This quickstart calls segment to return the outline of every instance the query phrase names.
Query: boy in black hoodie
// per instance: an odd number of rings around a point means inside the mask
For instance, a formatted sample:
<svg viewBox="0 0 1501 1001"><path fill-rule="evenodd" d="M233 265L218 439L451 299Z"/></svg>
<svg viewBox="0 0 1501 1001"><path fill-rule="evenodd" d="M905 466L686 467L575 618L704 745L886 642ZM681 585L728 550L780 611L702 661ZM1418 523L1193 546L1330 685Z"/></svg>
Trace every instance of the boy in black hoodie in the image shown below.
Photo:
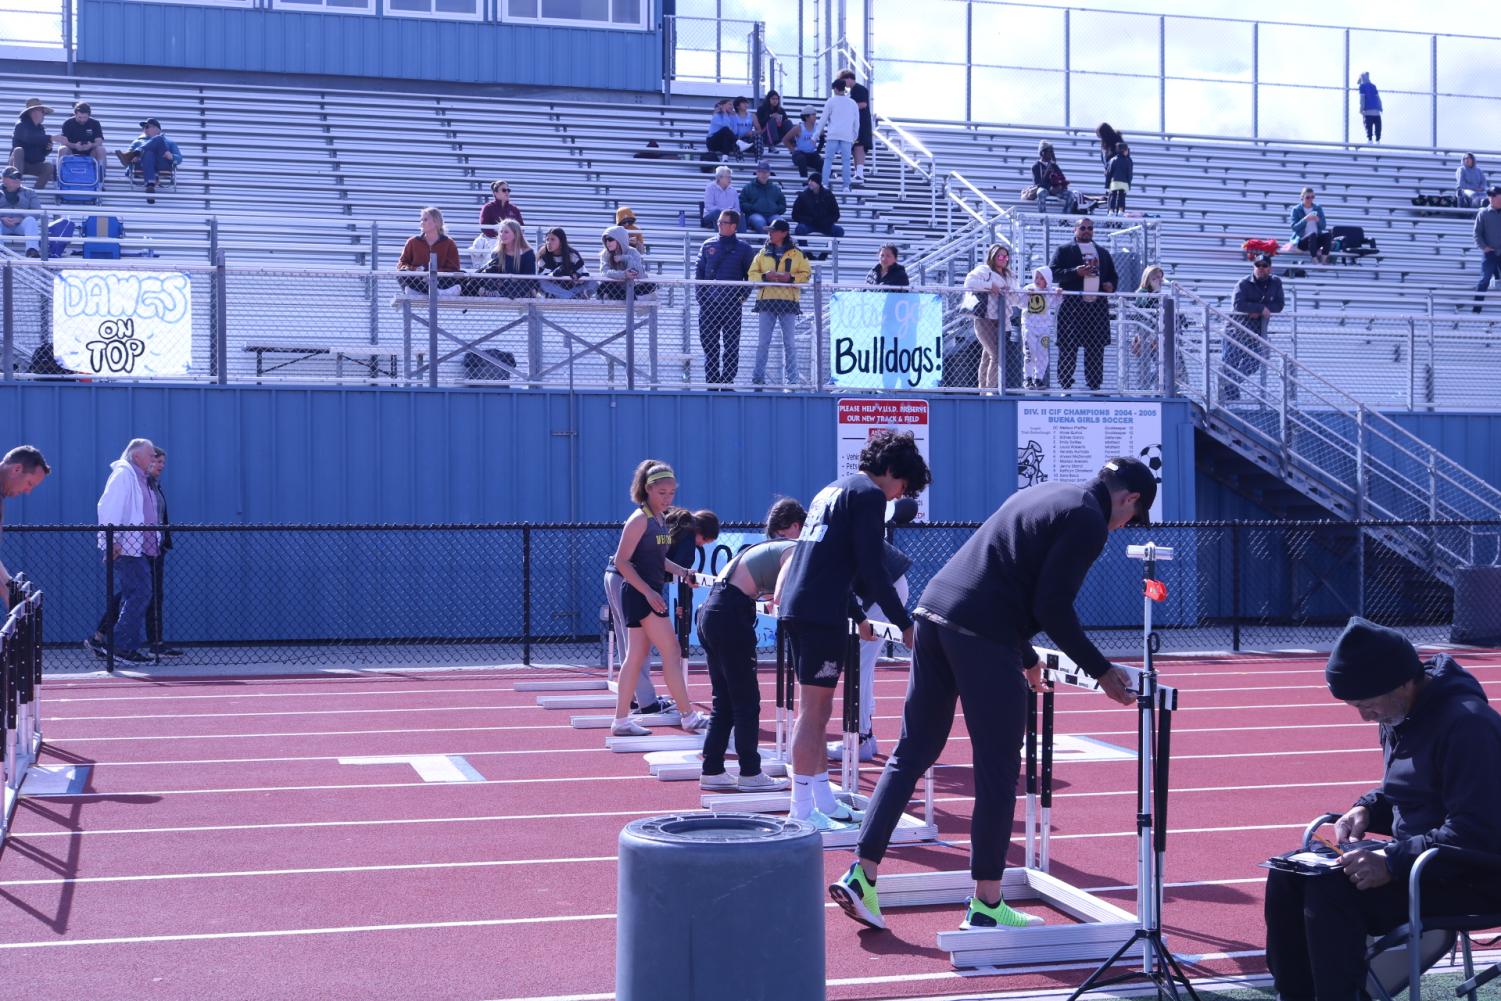
<svg viewBox="0 0 1501 1001"><path fill-rule="evenodd" d="M1311 877L1271 870L1266 885L1267 961L1279 997L1290 1001L1361 998L1366 978L1366 935L1384 933L1408 920L1408 876L1418 855L1439 844L1496 853L1501 844L1501 773L1494 765L1501 757L1501 716L1489 706L1480 683L1449 656L1441 654L1424 663L1402 634L1355 616L1338 639L1324 672L1332 695L1354 708L1364 721L1379 723L1385 769L1381 786L1361 797L1335 825L1338 842L1362 839L1368 832L1392 835L1392 843L1381 851L1353 850L1342 855L1340 873ZM1483 872L1434 867L1424 881L1424 913L1450 914L1501 910L1501 877Z"/></svg>

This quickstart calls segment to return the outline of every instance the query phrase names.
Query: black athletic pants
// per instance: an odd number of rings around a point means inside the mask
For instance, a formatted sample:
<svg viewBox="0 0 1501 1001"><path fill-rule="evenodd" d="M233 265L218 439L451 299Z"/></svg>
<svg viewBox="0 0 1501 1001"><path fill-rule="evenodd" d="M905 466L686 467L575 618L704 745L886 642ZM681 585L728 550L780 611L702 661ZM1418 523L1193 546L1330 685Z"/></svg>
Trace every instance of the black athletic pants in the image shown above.
<svg viewBox="0 0 1501 1001"><path fill-rule="evenodd" d="M741 776L752 776L762 772L758 744L760 724L760 692L756 675L756 614L753 600L737 587L723 581L716 583L699 611L698 626L699 639L706 656L712 689L712 708L710 722L703 746L703 775L716 775L725 772L724 757L733 729Z"/></svg>
<svg viewBox="0 0 1501 1001"><path fill-rule="evenodd" d="M1060 306L1057 324L1058 334L1058 376L1060 388L1069 389L1073 386L1078 350L1083 347L1086 384L1092 390L1099 389L1103 381L1104 371L1104 353L1110 339L1110 317L1108 300L1101 298L1089 303L1076 296L1066 296Z"/></svg>
<svg viewBox="0 0 1501 1001"><path fill-rule="evenodd" d="M904 711L902 735L885 768L869 804L858 848L859 858L879 863L921 777L937 760L950 734L957 701L962 702L971 741L976 798L971 821L971 876L976 880L1001 880L1012 830L1027 703L1027 685L1017 650L937 624L919 615L915 619L916 637Z"/></svg>

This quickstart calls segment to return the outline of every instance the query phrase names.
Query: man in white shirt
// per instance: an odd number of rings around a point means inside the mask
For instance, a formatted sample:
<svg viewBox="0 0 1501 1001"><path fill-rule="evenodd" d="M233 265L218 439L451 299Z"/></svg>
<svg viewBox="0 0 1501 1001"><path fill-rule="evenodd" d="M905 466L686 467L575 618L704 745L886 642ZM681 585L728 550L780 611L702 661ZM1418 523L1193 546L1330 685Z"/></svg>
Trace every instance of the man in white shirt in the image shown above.
<svg viewBox="0 0 1501 1001"><path fill-rule="evenodd" d="M842 158L842 191L847 194L851 191L852 182L851 165L851 150L859 129L860 112L857 103L848 96L846 80L838 79L832 85L833 92L826 102L813 132L814 141L827 130L825 154L826 177L832 189L833 164L836 157Z"/></svg>
<svg viewBox="0 0 1501 1001"><path fill-rule="evenodd" d="M108 536L102 531L97 535L100 549L109 545L113 551L104 553L106 561L113 557L115 583L120 595L120 609L114 625L115 658L134 663L149 663L154 659L142 651L146 643L146 612L152 597L151 561L160 554L160 533L155 530L116 530ZM156 499L148 484L147 475L155 460L155 446L149 439L138 438L130 441L119 459L111 464L111 473L96 507L100 526L153 526L160 523Z"/></svg>

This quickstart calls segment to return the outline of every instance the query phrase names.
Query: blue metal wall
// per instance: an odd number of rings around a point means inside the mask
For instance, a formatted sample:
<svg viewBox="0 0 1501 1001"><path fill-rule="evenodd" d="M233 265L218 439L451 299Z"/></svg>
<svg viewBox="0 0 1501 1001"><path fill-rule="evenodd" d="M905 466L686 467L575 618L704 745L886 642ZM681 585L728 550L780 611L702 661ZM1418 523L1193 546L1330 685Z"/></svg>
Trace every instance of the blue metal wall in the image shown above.
<svg viewBox="0 0 1501 1001"><path fill-rule="evenodd" d="M662 77L662 44L655 31L609 30L345 14L235 9L117 0L79 0L78 9L79 59L84 62L298 74L645 91L658 91Z"/></svg>

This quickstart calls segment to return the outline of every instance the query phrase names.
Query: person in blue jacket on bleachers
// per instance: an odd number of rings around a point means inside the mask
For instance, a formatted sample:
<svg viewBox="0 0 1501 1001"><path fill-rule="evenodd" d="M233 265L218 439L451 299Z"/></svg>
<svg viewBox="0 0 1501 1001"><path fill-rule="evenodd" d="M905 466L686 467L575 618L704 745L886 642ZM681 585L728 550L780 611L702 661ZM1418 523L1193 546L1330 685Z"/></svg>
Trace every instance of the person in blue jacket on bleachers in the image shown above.
<svg viewBox="0 0 1501 1001"><path fill-rule="evenodd" d="M1368 141L1377 143L1381 142L1382 126L1382 104L1377 87L1372 83L1368 72L1362 72L1358 79L1359 107Z"/></svg>
<svg viewBox="0 0 1501 1001"><path fill-rule="evenodd" d="M177 144L163 132L160 121L153 117L141 122L142 133L132 141L127 150L117 152L117 156L127 168L138 161L147 193L155 192L161 170L175 171L183 162L183 157ZM154 198L147 197L148 204L154 202Z"/></svg>

